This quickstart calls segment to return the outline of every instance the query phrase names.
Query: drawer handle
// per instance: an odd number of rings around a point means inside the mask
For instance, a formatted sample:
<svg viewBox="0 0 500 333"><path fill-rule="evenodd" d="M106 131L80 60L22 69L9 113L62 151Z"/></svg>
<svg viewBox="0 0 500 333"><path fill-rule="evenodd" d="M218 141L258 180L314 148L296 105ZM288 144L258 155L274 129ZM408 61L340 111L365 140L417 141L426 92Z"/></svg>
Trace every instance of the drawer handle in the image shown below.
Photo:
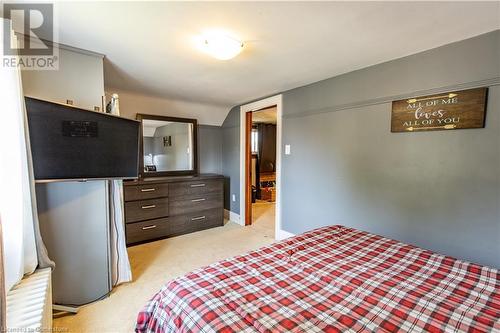
<svg viewBox="0 0 500 333"><path fill-rule="evenodd" d="M199 220L203 220L207 217L205 216L198 216L200 217L195 217L190 220L194 221Z"/></svg>
<svg viewBox="0 0 500 333"><path fill-rule="evenodd" d="M141 189L141 192L150 192L155 191L155 188L150 188L146 189Z"/></svg>
<svg viewBox="0 0 500 333"><path fill-rule="evenodd" d="M156 208L156 205L148 205L144 206L141 206L142 209L149 209Z"/></svg>
<svg viewBox="0 0 500 333"><path fill-rule="evenodd" d="M204 187L207 185L205 184L193 184L189 186L193 187L191 188L200 187Z"/></svg>
<svg viewBox="0 0 500 333"><path fill-rule="evenodd" d="M156 225L152 225L148 226L142 227L142 231L143 230L153 229L157 227Z"/></svg>
<svg viewBox="0 0 500 333"><path fill-rule="evenodd" d="M201 202L207 200L205 198L201 198L199 199L193 199L190 201L195 202Z"/></svg>

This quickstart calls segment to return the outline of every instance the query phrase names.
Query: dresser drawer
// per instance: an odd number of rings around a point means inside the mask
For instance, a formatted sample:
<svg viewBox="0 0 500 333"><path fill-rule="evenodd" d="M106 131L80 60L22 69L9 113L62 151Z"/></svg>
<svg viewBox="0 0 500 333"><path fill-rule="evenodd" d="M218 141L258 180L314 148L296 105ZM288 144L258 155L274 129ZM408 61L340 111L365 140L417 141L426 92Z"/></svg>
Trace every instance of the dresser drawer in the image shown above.
<svg viewBox="0 0 500 333"><path fill-rule="evenodd" d="M168 196L169 188L168 184L145 184L147 185L128 186L124 186L124 201L131 201L148 199L166 197Z"/></svg>
<svg viewBox="0 0 500 333"><path fill-rule="evenodd" d="M168 198L161 198L159 199L153 199L129 202L125 202L125 211L126 223L128 223L163 217L169 216L169 203Z"/></svg>
<svg viewBox="0 0 500 333"><path fill-rule="evenodd" d="M179 197L172 198L169 203L169 211L170 215L177 215L188 214L194 212L216 208L222 208L223 204L223 193L216 193L214 194L209 194L195 195Z"/></svg>
<svg viewBox="0 0 500 333"><path fill-rule="evenodd" d="M223 210L220 208L214 208L216 209L204 210L183 215L174 216L169 218L170 230L170 235L174 236L177 235L196 231L219 226L223 226Z"/></svg>
<svg viewBox="0 0 500 333"><path fill-rule="evenodd" d="M170 184L170 196L175 196L198 195L212 193L223 192L223 181L220 179L218 180L195 181L189 182L183 182Z"/></svg>
<svg viewBox="0 0 500 333"><path fill-rule="evenodd" d="M169 222L167 218L157 219L142 222L132 223L126 224L126 234L127 244L130 244L149 240L168 236L170 232L169 226Z"/></svg>

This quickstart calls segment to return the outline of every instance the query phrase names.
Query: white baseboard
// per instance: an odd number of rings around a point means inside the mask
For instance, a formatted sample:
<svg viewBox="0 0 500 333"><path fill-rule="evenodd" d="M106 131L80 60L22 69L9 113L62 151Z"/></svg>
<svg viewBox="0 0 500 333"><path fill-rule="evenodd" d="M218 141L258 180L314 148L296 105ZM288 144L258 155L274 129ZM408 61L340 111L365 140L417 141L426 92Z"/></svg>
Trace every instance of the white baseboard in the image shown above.
<svg viewBox="0 0 500 333"><path fill-rule="evenodd" d="M224 209L224 218L235 223L240 224L238 225L243 225L241 222L240 215L231 211Z"/></svg>
<svg viewBox="0 0 500 333"><path fill-rule="evenodd" d="M295 236L295 234L288 232L282 229L278 229L276 233L276 240L281 240Z"/></svg>

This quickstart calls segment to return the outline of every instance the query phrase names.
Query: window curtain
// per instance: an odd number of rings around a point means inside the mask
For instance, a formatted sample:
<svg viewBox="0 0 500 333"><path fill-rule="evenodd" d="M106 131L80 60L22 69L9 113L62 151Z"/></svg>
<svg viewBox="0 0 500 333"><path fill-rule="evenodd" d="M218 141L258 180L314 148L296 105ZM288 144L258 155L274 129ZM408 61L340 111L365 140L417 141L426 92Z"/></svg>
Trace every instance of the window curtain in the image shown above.
<svg viewBox="0 0 500 333"><path fill-rule="evenodd" d="M113 180L109 182L109 196L111 216L111 250L112 276L113 286L126 282L132 281L132 274L126 246L124 219L124 209L123 188L123 184L121 180Z"/></svg>
<svg viewBox="0 0 500 333"><path fill-rule="evenodd" d="M2 226L1 215L0 218L0 332L6 332L6 298L4 278L3 253L3 243L2 230Z"/></svg>
<svg viewBox="0 0 500 333"><path fill-rule="evenodd" d="M111 230L110 234L111 238L111 265L113 286L132 281L132 274L126 246L125 231L124 208L123 183L121 180L112 180L108 182L109 193ZM110 104L110 113L118 116L120 115L119 106L119 98L117 94L113 94Z"/></svg>
<svg viewBox="0 0 500 333"><path fill-rule="evenodd" d="M2 66L0 70L0 86L2 109L2 119L0 125L0 213L2 221L4 250L3 254L4 264L5 291L8 292L26 274L32 273L39 264L43 267L53 267L54 263L49 259L39 231L30 148L26 113L22 88L20 69L6 68ZM3 35L4 19L2 19L1 45L3 45ZM17 41L11 28L11 39Z"/></svg>

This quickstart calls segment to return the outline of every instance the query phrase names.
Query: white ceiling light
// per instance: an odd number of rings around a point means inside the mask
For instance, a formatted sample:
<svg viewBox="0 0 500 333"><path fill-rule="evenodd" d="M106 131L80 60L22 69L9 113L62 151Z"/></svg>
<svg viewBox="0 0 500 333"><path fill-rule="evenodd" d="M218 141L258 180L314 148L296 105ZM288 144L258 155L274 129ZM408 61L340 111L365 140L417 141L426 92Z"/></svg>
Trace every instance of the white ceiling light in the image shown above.
<svg viewBox="0 0 500 333"><path fill-rule="evenodd" d="M215 30L203 34L197 38L197 44L199 49L217 59L222 60L228 60L233 58L239 54L242 50L244 45L242 42L223 31Z"/></svg>

